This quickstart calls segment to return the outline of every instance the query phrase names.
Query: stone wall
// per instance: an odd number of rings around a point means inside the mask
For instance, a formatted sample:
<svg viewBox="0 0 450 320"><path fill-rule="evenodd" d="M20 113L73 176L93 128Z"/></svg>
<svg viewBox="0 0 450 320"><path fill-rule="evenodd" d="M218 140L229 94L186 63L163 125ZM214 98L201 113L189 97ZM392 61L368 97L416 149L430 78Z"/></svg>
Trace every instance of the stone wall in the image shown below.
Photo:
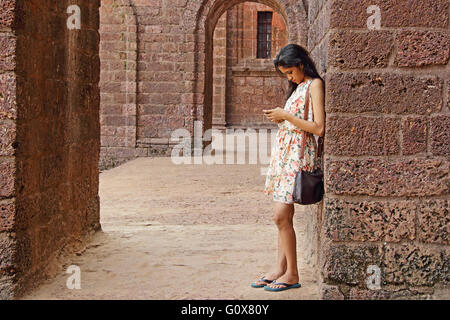
<svg viewBox="0 0 450 320"><path fill-rule="evenodd" d="M0 298L9 299L17 296L39 284L43 278L59 272L61 254L82 248L91 232L99 229L98 167L100 137L98 123L99 98L98 78L99 72L98 41L98 11L99 1L70 1L6 0L0 4L0 101ZM68 18L67 7L76 3L81 9L82 18L81 30L68 30L66 23Z"/></svg>
<svg viewBox="0 0 450 320"><path fill-rule="evenodd" d="M449 148L450 116L448 101L449 81L449 4L447 0L425 1L360 1L328 0L313 8L323 20L313 22L310 43L317 52L326 52L326 104L327 118L325 148L326 191L321 238L321 268L323 279L322 294L323 298L377 299L392 298L427 298L448 287L449 273ZM381 29L370 30L366 21L374 13L366 13L369 5L378 5L381 15ZM370 278L371 268L379 271L381 281L379 289L366 283Z"/></svg>
<svg viewBox="0 0 450 320"><path fill-rule="evenodd" d="M100 169L116 166L137 156L148 156L148 150L136 146L137 131L143 128L137 124L137 59L138 55L137 20L136 8L132 5L132 1L124 1L102 0L100 10L100 59L101 63L100 84L101 95L100 112L101 142L100 160L99 165ZM149 77L145 69L145 63L140 66L142 70L141 77Z"/></svg>

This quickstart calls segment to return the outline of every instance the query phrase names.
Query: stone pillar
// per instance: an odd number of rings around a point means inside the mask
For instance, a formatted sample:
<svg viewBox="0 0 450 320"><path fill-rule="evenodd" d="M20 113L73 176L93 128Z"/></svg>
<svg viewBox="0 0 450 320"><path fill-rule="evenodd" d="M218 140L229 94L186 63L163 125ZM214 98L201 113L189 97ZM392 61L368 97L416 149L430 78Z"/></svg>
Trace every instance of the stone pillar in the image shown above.
<svg viewBox="0 0 450 320"><path fill-rule="evenodd" d="M99 100L98 13L99 1L70 1L4 0L0 5L0 188L0 299L13 299L39 284L43 279L60 271L62 253L69 253L82 248L86 237L99 228L98 166L99 146ZM68 7L78 2L81 18L80 29L68 29L66 20L77 11L67 14Z"/></svg>
<svg viewBox="0 0 450 320"><path fill-rule="evenodd" d="M448 290L449 272L449 240L448 235L450 127L448 62L449 58L449 4L447 0L423 1L362 1L328 0L312 6L321 21L315 20L312 25L310 44L326 57L326 107L327 117L325 147L325 172L326 194L320 240L321 251L322 297L328 299L366 299L425 298L438 295L444 290ZM380 28L369 29L374 23L379 8Z"/></svg>
<svg viewBox="0 0 450 320"><path fill-rule="evenodd" d="M227 15L225 12L219 20L214 31L213 42L214 47L213 50L213 82L214 80L213 89L213 127L216 129L225 130L226 122L225 116L226 112L226 69L227 39L226 35L227 19Z"/></svg>

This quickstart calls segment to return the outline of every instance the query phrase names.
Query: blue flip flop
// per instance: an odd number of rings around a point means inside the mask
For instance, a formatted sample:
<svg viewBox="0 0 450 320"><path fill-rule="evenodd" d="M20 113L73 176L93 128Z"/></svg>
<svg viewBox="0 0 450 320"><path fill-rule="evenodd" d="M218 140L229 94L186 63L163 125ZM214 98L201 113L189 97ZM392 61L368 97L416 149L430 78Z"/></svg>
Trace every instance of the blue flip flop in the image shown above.
<svg viewBox="0 0 450 320"><path fill-rule="evenodd" d="M261 278L257 280L263 282L267 283L266 284L256 285L254 282L250 285L254 288L259 288L267 286L267 284L269 284L273 282L275 280L270 280L262 278Z"/></svg>
<svg viewBox="0 0 450 320"><path fill-rule="evenodd" d="M285 287L278 288L274 288L267 286L264 287L264 290L271 291L281 291L290 289L294 288L298 288L302 286L298 283L292 284L290 284L278 282L273 281L272 284L277 285L284 285Z"/></svg>

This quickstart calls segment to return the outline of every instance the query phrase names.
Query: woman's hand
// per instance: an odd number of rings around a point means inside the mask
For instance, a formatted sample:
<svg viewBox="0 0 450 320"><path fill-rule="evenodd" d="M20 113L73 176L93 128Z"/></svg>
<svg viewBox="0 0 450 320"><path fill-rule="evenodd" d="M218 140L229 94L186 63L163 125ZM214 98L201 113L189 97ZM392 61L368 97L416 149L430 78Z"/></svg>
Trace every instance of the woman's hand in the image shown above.
<svg viewBox="0 0 450 320"><path fill-rule="evenodd" d="M263 110L263 111L267 118L273 122L279 123L285 120L286 120L286 118L287 112L283 109L279 107L276 107L278 108L267 110Z"/></svg>

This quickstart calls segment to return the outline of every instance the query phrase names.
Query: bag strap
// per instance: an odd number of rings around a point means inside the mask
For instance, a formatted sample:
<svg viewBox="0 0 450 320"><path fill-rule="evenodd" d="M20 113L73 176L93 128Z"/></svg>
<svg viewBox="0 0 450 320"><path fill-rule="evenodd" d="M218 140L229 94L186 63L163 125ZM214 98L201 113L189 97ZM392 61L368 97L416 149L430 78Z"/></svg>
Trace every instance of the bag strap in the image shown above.
<svg viewBox="0 0 450 320"><path fill-rule="evenodd" d="M310 83L307 88L305 100L304 117L304 121L308 121L309 102L309 98L310 90L311 83ZM317 157L321 158L323 151L323 137L319 137L317 143L318 144L317 149ZM306 131L303 131L303 137L301 147L300 158L303 159L304 155L304 150L306 143ZM313 106L311 103L312 115L314 121L314 111Z"/></svg>

